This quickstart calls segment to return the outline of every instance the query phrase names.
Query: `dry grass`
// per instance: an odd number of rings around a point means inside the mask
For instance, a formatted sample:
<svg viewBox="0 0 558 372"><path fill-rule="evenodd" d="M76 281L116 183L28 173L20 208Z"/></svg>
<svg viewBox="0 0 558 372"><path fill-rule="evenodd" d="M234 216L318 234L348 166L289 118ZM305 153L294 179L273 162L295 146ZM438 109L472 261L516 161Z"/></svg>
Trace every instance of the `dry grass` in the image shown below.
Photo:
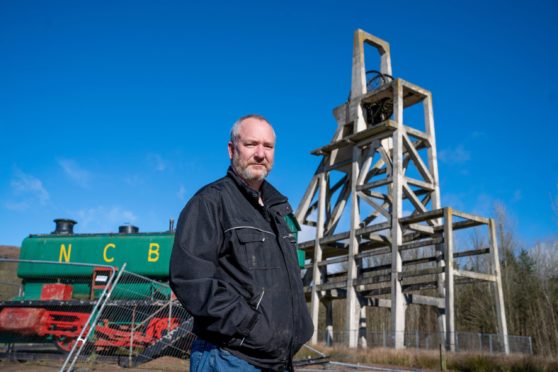
<svg viewBox="0 0 558 372"><path fill-rule="evenodd" d="M476 354L460 353L450 355L448 359L448 367L456 371L499 371L503 372L536 371L558 371L558 359L529 356L516 354L507 356L502 355Z"/></svg>
<svg viewBox="0 0 558 372"><path fill-rule="evenodd" d="M431 351L424 351L418 352L407 350L401 350L397 351L392 349L379 348L375 348L355 350L340 346L331 348L321 346L317 348L326 355L330 356L330 360L349 363L353 363L397 366L410 368L437 369L439 365L439 357L438 353Z"/></svg>
<svg viewBox="0 0 558 372"><path fill-rule="evenodd" d="M315 348L330 356L330 360L339 362L369 364L428 370L440 371L440 356L438 351L397 350L380 348L372 348L364 350L355 350L344 347L329 348L322 345ZM448 371L474 371L485 372L499 371L503 372L536 371L558 371L558 359L519 355L511 355L507 356L496 354L454 353L446 353ZM301 358L311 356L308 351L301 351L295 358Z"/></svg>

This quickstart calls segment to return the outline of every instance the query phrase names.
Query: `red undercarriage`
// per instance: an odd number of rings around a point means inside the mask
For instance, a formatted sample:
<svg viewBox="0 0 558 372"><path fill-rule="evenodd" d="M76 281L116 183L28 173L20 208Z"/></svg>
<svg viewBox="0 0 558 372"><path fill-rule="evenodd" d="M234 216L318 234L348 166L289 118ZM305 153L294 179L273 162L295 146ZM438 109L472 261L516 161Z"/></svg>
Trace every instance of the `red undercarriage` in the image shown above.
<svg viewBox="0 0 558 372"><path fill-rule="evenodd" d="M63 350L69 351L85 326L90 315L89 313L64 311L54 311L41 308L5 308L0 313L0 331L11 332L26 336L38 336L51 338ZM125 347L146 347L164 336L167 332L179 326L178 318L168 318L154 317L141 324L115 324L106 319L99 322L95 329L95 339L94 346L100 348Z"/></svg>

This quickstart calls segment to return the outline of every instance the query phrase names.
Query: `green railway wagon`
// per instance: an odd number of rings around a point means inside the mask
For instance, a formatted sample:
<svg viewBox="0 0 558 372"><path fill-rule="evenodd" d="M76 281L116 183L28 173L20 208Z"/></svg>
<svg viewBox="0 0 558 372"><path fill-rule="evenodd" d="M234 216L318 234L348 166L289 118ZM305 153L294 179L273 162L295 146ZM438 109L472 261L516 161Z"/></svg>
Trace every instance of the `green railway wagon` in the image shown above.
<svg viewBox="0 0 558 372"><path fill-rule="evenodd" d="M120 268L125 262L127 271L157 279L168 279L168 268L174 237L173 233L167 232L165 233L103 234L74 234L66 236L54 235L31 235L23 241L21 248L20 259L52 261L63 263L85 263L112 266ZM82 277L91 275L91 269L87 267L67 265L50 266L48 272L44 272L44 267L27 263L20 263L18 270L18 276L25 278L38 278L68 276Z"/></svg>

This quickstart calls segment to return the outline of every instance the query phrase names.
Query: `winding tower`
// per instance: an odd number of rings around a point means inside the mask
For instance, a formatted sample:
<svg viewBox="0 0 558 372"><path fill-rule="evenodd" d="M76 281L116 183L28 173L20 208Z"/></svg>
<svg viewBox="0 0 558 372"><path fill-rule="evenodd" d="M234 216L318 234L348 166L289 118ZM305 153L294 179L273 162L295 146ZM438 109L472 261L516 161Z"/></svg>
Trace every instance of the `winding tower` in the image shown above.
<svg viewBox="0 0 558 372"><path fill-rule="evenodd" d="M455 285L479 280L492 283L499 332L504 352L509 351L495 228L492 219L461 212L441 206L432 100L430 91L402 79L392 77L389 43L358 29L354 35L351 90L348 101L332 110L338 126L330 143L311 152L322 159L295 213L299 223L315 230L315 238L298 244L306 253L305 290L311 304L311 313L315 329L312 342L318 342L320 303L325 304L325 343L331 343L333 336L333 300L345 299L344 330L345 342L349 347L366 346L366 306L390 308L391 317L391 347L402 348L405 344L405 315L408 304L432 306L437 310L439 331L448 350L455 350L455 322L454 301ZM454 231L473 228L485 227L489 246L460 249L455 247ZM379 70L366 70L365 65L365 44L375 48L380 56ZM461 258L483 256L489 263L484 270L459 264Z"/></svg>

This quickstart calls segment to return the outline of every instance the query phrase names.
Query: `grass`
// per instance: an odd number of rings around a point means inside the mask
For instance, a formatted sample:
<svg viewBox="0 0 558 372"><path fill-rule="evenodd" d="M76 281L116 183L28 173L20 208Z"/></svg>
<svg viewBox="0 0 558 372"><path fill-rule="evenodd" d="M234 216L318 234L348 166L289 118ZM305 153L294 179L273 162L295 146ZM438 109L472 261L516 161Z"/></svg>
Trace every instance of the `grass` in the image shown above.
<svg viewBox="0 0 558 372"><path fill-rule="evenodd" d="M398 350L382 348L373 348L356 350L338 346L332 348L320 345L315 348L329 356L331 361L359 364L394 366L406 368L421 369L440 371L440 356L438 351L422 350ZM543 372L558 371L558 359L514 354L515 355L466 353L446 353L447 371L482 372L518 372L522 371L533 372ZM316 354L303 349L294 359L316 357Z"/></svg>

